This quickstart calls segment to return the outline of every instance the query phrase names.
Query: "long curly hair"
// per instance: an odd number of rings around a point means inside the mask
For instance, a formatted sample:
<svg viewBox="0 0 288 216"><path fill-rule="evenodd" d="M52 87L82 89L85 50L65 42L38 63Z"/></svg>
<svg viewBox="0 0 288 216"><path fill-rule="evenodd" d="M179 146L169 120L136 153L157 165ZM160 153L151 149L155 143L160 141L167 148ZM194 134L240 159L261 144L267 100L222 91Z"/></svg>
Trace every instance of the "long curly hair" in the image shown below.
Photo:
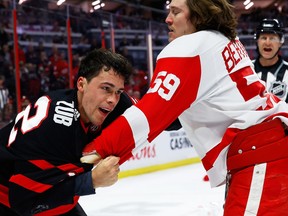
<svg viewBox="0 0 288 216"><path fill-rule="evenodd" d="M225 0L186 0L186 3L189 9L191 22L195 25L197 31L204 30L216 30L220 32L224 35L231 40L235 39L237 35L237 19L236 15L233 10L235 7Z"/></svg>

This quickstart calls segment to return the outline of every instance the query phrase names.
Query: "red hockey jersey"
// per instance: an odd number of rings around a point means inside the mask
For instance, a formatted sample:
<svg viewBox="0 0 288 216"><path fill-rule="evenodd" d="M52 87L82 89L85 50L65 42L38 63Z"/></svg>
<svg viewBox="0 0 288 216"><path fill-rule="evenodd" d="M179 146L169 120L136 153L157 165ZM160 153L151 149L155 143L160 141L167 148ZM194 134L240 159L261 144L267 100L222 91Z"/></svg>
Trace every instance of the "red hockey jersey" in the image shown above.
<svg viewBox="0 0 288 216"><path fill-rule="evenodd" d="M84 154L95 151L103 157L110 155L116 155L121 157L121 162L125 161L133 154L151 142L166 127L178 116L183 127L196 150L207 172L212 186L224 184L227 171L226 162L227 150L233 138L238 131L271 118L278 117L288 125L288 105L280 100L275 96L267 93L264 85L255 72L251 61L244 47L238 39L231 41L217 31L201 31L177 38L167 45L158 56L155 71L148 92L136 105L131 107L119 118L103 131L102 135L97 138L85 149Z"/></svg>

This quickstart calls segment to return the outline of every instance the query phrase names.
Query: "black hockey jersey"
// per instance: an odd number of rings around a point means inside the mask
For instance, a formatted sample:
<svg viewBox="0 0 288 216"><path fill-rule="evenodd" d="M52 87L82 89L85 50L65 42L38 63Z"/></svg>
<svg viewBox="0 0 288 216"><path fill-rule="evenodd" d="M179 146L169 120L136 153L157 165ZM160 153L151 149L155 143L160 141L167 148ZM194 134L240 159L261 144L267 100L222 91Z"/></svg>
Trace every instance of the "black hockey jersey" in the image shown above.
<svg viewBox="0 0 288 216"><path fill-rule="evenodd" d="M85 125L80 120L80 114L78 110L77 94L75 89L71 90L62 90L50 93L46 96L42 96L33 104L27 106L25 110L19 113L14 120L0 131L0 202L16 211L21 215L58 215L66 212L74 207L78 201L79 197L75 195L74 189L75 183L75 177L83 173L91 170L92 165L80 163L80 158L82 155L82 150L85 145L101 133L101 129ZM121 96L120 101L114 110L106 119L103 125L104 128L127 108L132 105L132 101L124 92Z"/></svg>

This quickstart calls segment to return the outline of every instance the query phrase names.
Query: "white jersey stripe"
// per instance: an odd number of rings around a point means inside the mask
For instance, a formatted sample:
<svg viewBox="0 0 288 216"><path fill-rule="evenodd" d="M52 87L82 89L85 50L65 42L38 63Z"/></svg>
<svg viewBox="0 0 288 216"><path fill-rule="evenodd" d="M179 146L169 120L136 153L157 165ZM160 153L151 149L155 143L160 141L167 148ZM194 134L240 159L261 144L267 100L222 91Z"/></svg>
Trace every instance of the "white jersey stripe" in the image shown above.
<svg viewBox="0 0 288 216"><path fill-rule="evenodd" d="M125 115L125 117L129 124L131 128L133 135L134 140L136 145L132 152L133 155L140 151L145 145L145 144L149 143L147 140L150 129L149 124L145 115L140 109L135 106L132 106L130 109L126 110Z"/></svg>
<svg viewBox="0 0 288 216"><path fill-rule="evenodd" d="M267 163L261 163L263 164L255 165L253 172L252 180L251 184L250 191L249 195L245 212L244 216L253 216L257 215L257 214L259 207L260 202L263 189L264 182L266 170Z"/></svg>

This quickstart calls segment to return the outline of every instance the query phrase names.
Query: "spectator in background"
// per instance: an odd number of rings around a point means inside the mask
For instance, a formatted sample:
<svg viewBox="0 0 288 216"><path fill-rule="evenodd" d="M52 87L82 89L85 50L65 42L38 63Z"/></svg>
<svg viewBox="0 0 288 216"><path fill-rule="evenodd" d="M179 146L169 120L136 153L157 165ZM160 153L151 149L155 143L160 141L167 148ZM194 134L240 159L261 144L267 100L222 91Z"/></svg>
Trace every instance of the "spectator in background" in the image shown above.
<svg viewBox="0 0 288 216"><path fill-rule="evenodd" d="M49 67L51 63L48 58L47 55L47 54L44 50L40 52L39 51L39 56L38 56L39 58L37 64L38 69L39 67L43 67L43 69L48 70L49 70Z"/></svg>
<svg viewBox="0 0 288 216"><path fill-rule="evenodd" d="M9 41L9 36L7 32L5 30L3 23L0 23L0 46L4 45L2 44L7 44Z"/></svg>
<svg viewBox="0 0 288 216"><path fill-rule="evenodd" d="M13 61L11 54L9 45L7 44L3 44L0 51L0 61L4 63L2 64L11 64Z"/></svg>
<svg viewBox="0 0 288 216"><path fill-rule="evenodd" d="M19 62L27 63L26 62L26 58L25 53L22 46L18 43L18 50ZM15 57L14 50L14 46L13 43L9 49L10 51L10 58L13 64L14 64L14 55Z"/></svg>
<svg viewBox="0 0 288 216"><path fill-rule="evenodd" d="M29 99L25 96L22 96L21 103L21 111L23 111L30 103Z"/></svg>
<svg viewBox="0 0 288 216"><path fill-rule="evenodd" d="M133 76L132 77L134 84L134 90L134 97L139 99L140 98L147 92L148 88L148 79L147 72L144 71L137 68L135 68L133 72ZM139 97L138 95L139 93Z"/></svg>
<svg viewBox="0 0 288 216"><path fill-rule="evenodd" d="M133 65L131 66L135 66L134 58L129 52L129 51L126 46L125 46L121 48L120 52L124 57L128 59L128 61Z"/></svg>
<svg viewBox="0 0 288 216"><path fill-rule="evenodd" d="M29 71L27 83L24 85L26 85L28 89L27 94L27 96L30 102L35 102L41 95L41 77L36 69L36 65L32 64L27 64L27 67Z"/></svg>
<svg viewBox="0 0 288 216"><path fill-rule="evenodd" d="M93 49L97 49L101 48L101 44L98 40L97 38L93 38L90 43L90 47L88 51L90 51L88 52L95 50ZM80 53L80 55L83 55L83 53Z"/></svg>
<svg viewBox="0 0 288 216"><path fill-rule="evenodd" d="M121 47L129 46L130 44L127 38L126 37L125 35L122 39L122 41L120 41L119 46L121 50Z"/></svg>
<svg viewBox="0 0 288 216"><path fill-rule="evenodd" d="M288 67L288 63L283 59L279 53L281 48L284 43L284 29L280 23L277 19L263 19L259 25L256 30L255 37L257 41L257 49L258 55L257 59L253 60L255 66L255 70L261 79L266 82L266 86L268 91L274 94L284 101L288 102Z"/></svg>
<svg viewBox="0 0 288 216"><path fill-rule="evenodd" d="M40 56L40 53L44 51L45 52L46 51L44 45L44 41L39 41L38 45L35 49L35 50L38 56L39 54Z"/></svg>
<svg viewBox="0 0 288 216"><path fill-rule="evenodd" d="M24 32L20 35L20 41L32 41L31 36Z"/></svg>
<svg viewBox="0 0 288 216"><path fill-rule="evenodd" d="M4 75L0 75L0 122L4 120L5 118L5 109L7 105L9 102L9 90L6 88L5 83L5 77Z"/></svg>
<svg viewBox="0 0 288 216"><path fill-rule="evenodd" d="M49 68L48 69L48 73L46 70L43 66L41 66L38 68L38 72L40 77L40 95L43 95L49 92L50 88L50 83Z"/></svg>
<svg viewBox="0 0 288 216"><path fill-rule="evenodd" d="M31 44L29 44L25 52L25 56L26 62L27 63L37 64L39 61L39 56L37 52L35 50L33 45Z"/></svg>
<svg viewBox="0 0 288 216"><path fill-rule="evenodd" d="M15 79L15 72L13 67L12 64L5 64L5 66L3 72L2 72L5 77L5 87L7 87L9 91L10 98L13 100L16 98Z"/></svg>
<svg viewBox="0 0 288 216"><path fill-rule="evenodd" d="M141 39L139 38L139 34L135 34L134 38L132 40L132 44L133 46L137 46L141 44Z"/></svg>
<svg viewBox="0 0 288 216"><path fill-rule="evenodd" d="M30 64L26 64L22 61L19 62L20 79L21 94L23 95L27 95L29 90L29 85L28 87L29 79L29 72L28 65Z"/></svg>
<svg viewBox="0 0 288 216"><path fill-rule="evenodd" d="M69 83L68 63L65 56L66 55L65 52L61 51L62 52L58 51L57 47L55 46L53 50L53 53L51 57L50 55L49 61L51 62L50 69L51 70L50 72L51 90L66 88L68 87Z"/></svg>

